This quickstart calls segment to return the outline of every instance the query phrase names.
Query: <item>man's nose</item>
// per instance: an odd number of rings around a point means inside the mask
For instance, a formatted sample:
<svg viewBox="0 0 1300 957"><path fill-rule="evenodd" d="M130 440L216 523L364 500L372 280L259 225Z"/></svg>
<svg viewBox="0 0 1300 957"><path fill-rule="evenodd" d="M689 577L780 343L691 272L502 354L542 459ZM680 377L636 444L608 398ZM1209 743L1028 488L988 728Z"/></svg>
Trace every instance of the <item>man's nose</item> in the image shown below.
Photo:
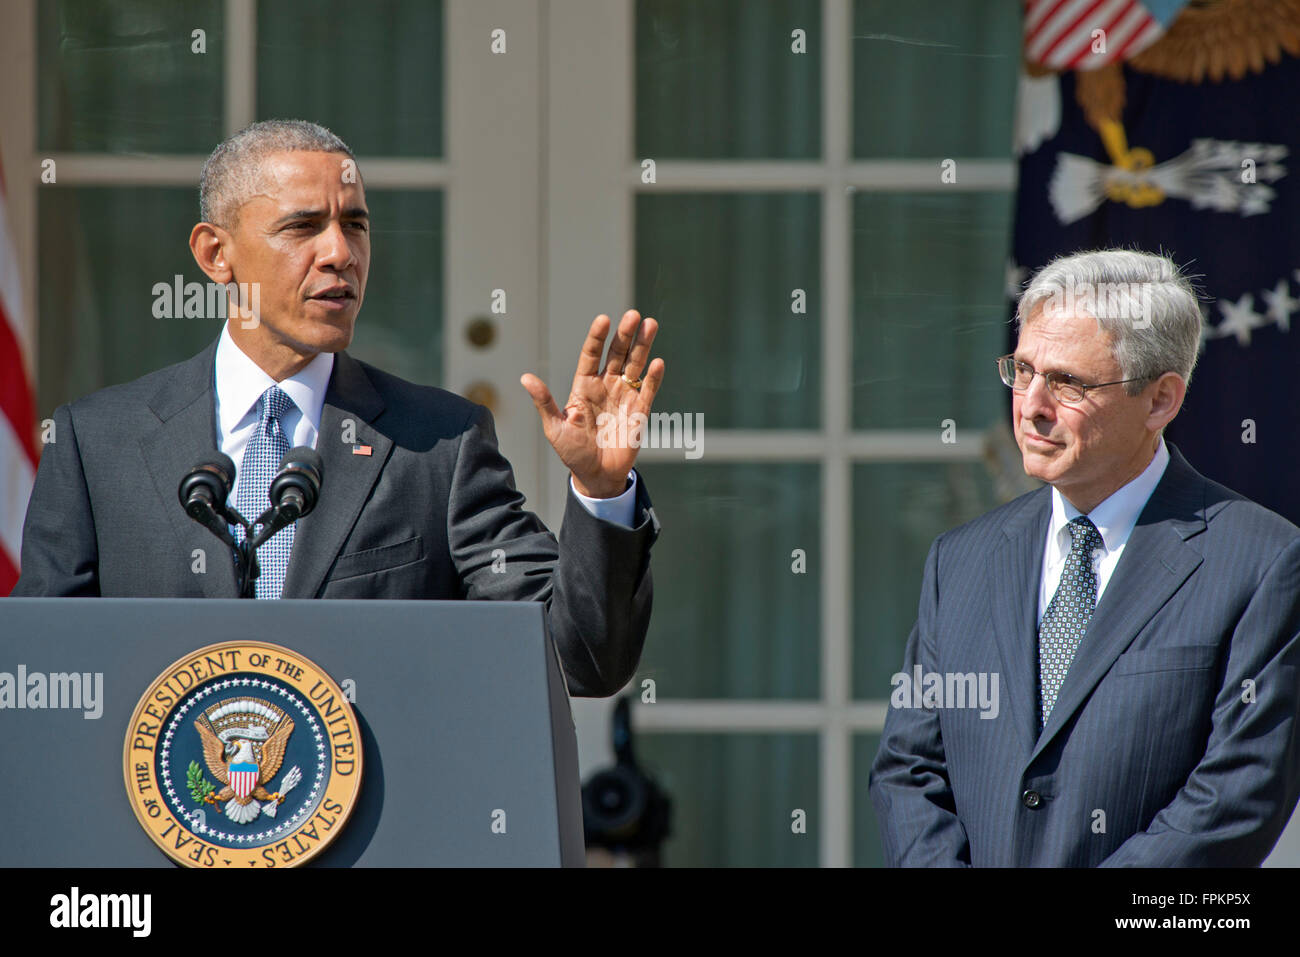
<svg viewBox="0 0 1300 957"><path fill-rule="evenodd" d="M1035 374L1025 392L1021 401L1021 413L1023 418L1030 419L1036 419L1042 417L1050 418L1055 412L1055 400L1050 391L1045 376Z"/></svg>
<svg viewBox="0 0 1300 957"><path fill-rule="evenodd" d="M320 233L317 259L321 265L327 265L339 270L345 269L355 264L356 257L342 224L338 222L332 222Z"/></svg>

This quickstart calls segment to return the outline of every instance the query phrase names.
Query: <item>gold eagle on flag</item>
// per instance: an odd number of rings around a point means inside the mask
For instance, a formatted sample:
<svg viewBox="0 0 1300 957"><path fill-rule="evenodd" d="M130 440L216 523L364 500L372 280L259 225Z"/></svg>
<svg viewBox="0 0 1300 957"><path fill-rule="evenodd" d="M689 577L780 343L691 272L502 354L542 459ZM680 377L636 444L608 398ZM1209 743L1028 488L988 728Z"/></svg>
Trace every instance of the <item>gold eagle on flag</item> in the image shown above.
<svg viewBox="0 0 1300 957"><path fill-rule="evenodd" d="M1286 55L1300 56L1300 0L1191 0L1158 40L1126 59L1131 69L1180 83L1222 82L1226 78L1239 81L1249 72L1259 74ZM1075 97L1090 127L1098 133L1115 168L1135 173L1153 168L1156 160L1149 149L1129 147L1121 118L1126 99L1122 62L1109 62L1094 69L1076 69ZM1156 205L1166 197L1157 184L1145 179L1110 197L1137 206ZM1025 72L1033 78L1054 72L1025 57Z"/></svg>

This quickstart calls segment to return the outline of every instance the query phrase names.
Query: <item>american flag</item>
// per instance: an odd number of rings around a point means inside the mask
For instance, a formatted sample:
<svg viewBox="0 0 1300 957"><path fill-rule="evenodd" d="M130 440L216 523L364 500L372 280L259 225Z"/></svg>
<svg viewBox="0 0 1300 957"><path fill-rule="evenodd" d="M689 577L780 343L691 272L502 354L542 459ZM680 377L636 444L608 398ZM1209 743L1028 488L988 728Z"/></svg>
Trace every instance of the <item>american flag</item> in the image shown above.
<svg viewBox="0 0 1300 957"><path fill-rule="evenodd" d="M22 303L19 265L10 230L2 167L0 169L0 596L8 596L18 579L22 527L33 482L37 459L32 379L28 370L32 329Z"/></svg>
<svg viewBox="0 0 1300 957"><path fill-rule="evenodd" d="M1026 0L1024 52L1028 62L1057 71L1094 69L1135 55L1156 41L1165 32L1162 24L1146 7L1169 7L1169 0L1151 0L1147 6L1137 0ZM1097 29L1105 43L1098 43Z"/></svg>

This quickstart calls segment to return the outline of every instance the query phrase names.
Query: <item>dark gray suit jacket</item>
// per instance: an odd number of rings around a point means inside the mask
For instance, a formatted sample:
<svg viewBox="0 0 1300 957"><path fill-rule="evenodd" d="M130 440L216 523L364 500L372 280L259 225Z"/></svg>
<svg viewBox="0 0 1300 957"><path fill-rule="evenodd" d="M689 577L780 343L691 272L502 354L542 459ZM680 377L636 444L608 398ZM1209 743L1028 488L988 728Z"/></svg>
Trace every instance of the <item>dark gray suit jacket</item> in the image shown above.
<svg viewBox="0 0 1300 957"><path fill-rule="evenodd" d="M548 623L573 695L604 696L617 692L636 669L648 626L652 594L649 552L660 528L641 480L631 529L594 517L570 491L559 542L524 505L509 464L498 450L492 416L486 408L441 389L412 384L338 352L322 410L317 449L323 461L323 484L316 510L298 523L283 598L538 600L546 603ZM230 549L185 514L176 495L182 474L215 450L214 343L200 355L127 384L105 389L55 410L55 441L45 447L27 512L16 596L238 597ZM353 455L352 444L372 446L372 455ZM343 442L348 419L354 423L355 441ZM196 572L196 551L201 550L206 571Z"/></svg>
<svg viewBox="0 0 1300 957"><path fill-rule="evenodd" d="M1253 866L1265 859L1289 819L1300 785L1300 530L1279 516L1198 474L1171 443L1168 468L1143 511L1093 615L1045 729L1038 734L1037 602L1050 509L1050 488L1039 489L937 538L925 565L918 619L907 644L903 672L999 674L999 716L987 720L974 708L890 708L869 784L890 865L1113 866Z"/></svg>

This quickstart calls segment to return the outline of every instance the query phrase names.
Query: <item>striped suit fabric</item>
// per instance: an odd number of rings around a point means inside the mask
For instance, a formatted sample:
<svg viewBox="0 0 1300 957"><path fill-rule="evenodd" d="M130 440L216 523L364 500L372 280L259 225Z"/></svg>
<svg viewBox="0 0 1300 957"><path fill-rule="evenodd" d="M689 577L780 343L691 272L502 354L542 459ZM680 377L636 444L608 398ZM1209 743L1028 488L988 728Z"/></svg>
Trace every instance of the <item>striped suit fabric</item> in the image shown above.
<svg viewBox="0 0 1300 957"><path fill-rule="evenodd" d="M1300 530L1283 518L1198 474L1170 442L1171 460L1135 528L1079 646L1047 725L1038 731L1037 597L1051 506L1050 488L1038 489L936 539L926 561L917 620L906 647L903 674L997 675L997 714L940 698L934 707L890 707L869 785L888 865L912 866L1255 866L1267 856L1290 818L1300 784Z"/></svg>

